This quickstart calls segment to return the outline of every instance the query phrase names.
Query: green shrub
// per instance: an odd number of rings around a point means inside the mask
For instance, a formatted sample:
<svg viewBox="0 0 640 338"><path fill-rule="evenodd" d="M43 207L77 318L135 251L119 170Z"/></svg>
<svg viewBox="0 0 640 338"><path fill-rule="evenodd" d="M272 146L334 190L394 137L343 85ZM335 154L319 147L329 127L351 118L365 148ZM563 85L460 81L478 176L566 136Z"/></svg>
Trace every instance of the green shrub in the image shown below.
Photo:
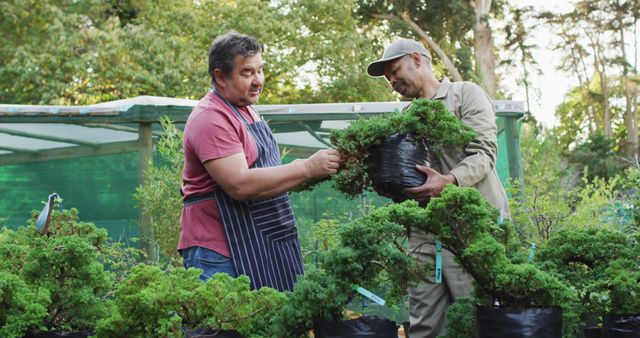
<svg viewBox="0 0 640 338"><path fill-rule="evenodd" d="M164 117L160 119L164 134L156 144L159 157L155 163L151 163L145 173L146 180L137 188L134 196L140 209L145 215L150 217L150 226L153 231L154 238L158 246L163 257L174 261L176 266L182 261L177 251L177 247L180 234L180 219L183 206L182 198L179 192L182 182L182 174L184 154L182 147L182 132L172 124L168 118Z"/></svg>
<svg viewBox="0 0 640 338"><path fill-rule="evenodd" d="M450 304L446 311L447 324L446 327L446 334L441 338L459 338L463 337L468 338L473 338L477 337L475 326L475 299L461 298Z"/></svg>
<svg viewBox="0 0 640 338"><path fill-rule="evenodd" d="M612 313L617 314L640 313L640 269L638 265L639 257L636 241L622 232L599 228L567 229L558 232L541 246L537 260L538 264L542 268L555 274L575 289L582 304L582 318L586 320L594 314Z"/></svg>
<svg viewBox="0 0 640 338"><path fill-rule="evenodd" d="M0 283L7 287L3 293L8 299L2 310L5 314L3 326L4 334L19 337L28 331L34 333L48 331L68 332L73 331L92 331L97 319L109 313L111 304L107 298L112 286L114 273L104 270L103 261L118 260L119 247L111 245L108 239L106 230L97 228L94 224L79 222L76 209L53 212L47 234L37 230L33 225L22 227L14 231L4 229L0 246ZM34 213L31 223L36 219L38 213ZM23 321L18 326L17 321Z"/></svg>
<svg viewBox="0 0 640 338"><path fill-rule="evenodd" d="M39 328L42 324L42 319L47 316L47 308L50 303L50 294L45 288L30 288L19 276L7 271L0 271L0 336L8 338L20 338L28 329Z"/></svg>
<svg viewBox="0 0 640 338"><path fill-rule="evenodd" d="M605 270L605 274L610 277L606 280L600 280L599 288L609 291L610 304L606 309L606 313L617 314L632 314L636 315L640 314L640 269L637 255L635 259L621 259L611 262L610 266Z"/></svg>
<svg viewBox="0 0 640 338"><path fill-rule="evenodd" d="M402 300L407 288L416 284L420 277L427 272L429 267L418 263L416 259L409 255L401 242L406 234L405 228L397 223L395 219L380 215L379 217L364 217L337 228L337 239L331 239L335 244L328 245L326 250L319 252L318 267L307 267L305 274L299 278L293 290L278 316L276 322L278 337L295 337L302 336L313 327L313 323L317 320L335 321L343 318L343 311L347 305L355 296L354 286L358 285L370 290L381 290L390 285L390 289L385 296L386 305L394 306Z"/></svg>
<svg viewBox="0 0 640 338"><path fill-rule="evenodd" d="M496 300L504 307L519 308L534 306L562 306L564 311L565 334L570 335L574 332L577 319L577 297L574 292L555 276L540 269L531 264L517 264L511 261L504 245L510 248L509 239L514 237L510 232L513 227L497 225L498 212L486 202L477 190L449 185L443 191L439 198L432 198L426 208L420 208L416 201L406 201L400 204L393 204L376 210L366 217L392 219L396 222L434 235L443 242L443 246L452 252L461 265L475 279L475 294L478 302L485 305L492 305Z"/></svg>
<svg viewBox="0 0 640 338"><path fill-rule="evenodd" d="M272 322L276 312L281 306L286 296L274 289L265 288L255 291L250 290L250 283L248 277L244 276L234 279L225 274L216 274L204 283L199 277L202 271L198 269L175 268L165 271L156 266L140 265L133 268L129 276L118 285L115 294L115 311L97 323L97 337L183 337L183 328L190 330L207 327L213 330L235 330L248 337L268 337L273 335L272 330L274 326Z"/></svg>

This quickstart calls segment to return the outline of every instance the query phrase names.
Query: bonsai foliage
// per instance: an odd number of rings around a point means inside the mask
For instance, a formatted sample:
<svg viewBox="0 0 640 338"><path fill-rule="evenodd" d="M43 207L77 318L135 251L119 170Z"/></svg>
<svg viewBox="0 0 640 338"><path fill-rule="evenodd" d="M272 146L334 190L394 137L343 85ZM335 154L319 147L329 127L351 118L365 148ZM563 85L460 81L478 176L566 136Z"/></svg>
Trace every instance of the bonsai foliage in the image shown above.
<svg viewBox="0 0 640 338"><path fill-rule="evenodd" d="M640 314L640 270L638 256L636 255L635 259L620 259L613 261L605 271L606 276L610 276L608 280L601 280L599 288L609 291L610 305L605 309L607 313L615 314L636 315Z"/></svg>
<svg viewBox="0 0 640 338"><path fill-rule="evenodd" d="M47 307L50 302L49 292L43 288L30 288L19 276L7 271L0 271L0 336L10 338L19 338L30 328L38 328L42 323L42 318L47 317Z"/></svg>
<svg viewBox="0 0 640 338"><path fill-rule="evenodd" d="M490 305L497 299L502 305L513 307L538 306L549 306L562 304L575 300L575 295L558 279L530 264L515 264L509 259L505 245L515 237L508 233L511 228L497 224L498 211L488 204L476 189L448 185L439 197L433 198L426 208L420 208L416 201L407 201L400 204L392 204L374 211L365 217L364 223L368 219L382 219L419 229L427 233L432 233L443 242L443 246L453 253L467 272L473 276L476 282L476 294L480 301Z"/></svg>
<svg viewBox="0 0 640 338"><path fill-rule="evenodd" d="M626 208L629 212L631 217L630 228L636 231L640 231L640 163L638 163L626 170L622 179L621 178L622 186L620 199L625 202Z"/></svg>
<svg viewBox="0 0 640 338"><path fill-rule="evenodd" d="M48 331L92 331L97 318L108 314L110 303L104 299L112 287L113 274L105 270L100 258L110 252L106 230L96 228L94 224L78 222L77 210L53 211L48 234L43 234L32 225L28 227L22 227L15 231L5 230L0 243L0 282L3 286L3 295L7 301L2 303L2 311L7 316L2 316L4 333L8 336L20 337L27 331L33 332ZM33 295L21 295L26 290ZM20 325L14 323L22 321Z"/></svg>
<svg viewBox="0 0 640 338"><path fill-rule="evenodd" d="M182 337L185 329L189 331L200 328L208 327L214 331L233 329L248 337L260 336L265 337L272 336L272 318L287 297L275 289L265 288L255 291L250 290L250 281L245 275L235 279L225 274L216 274L204 283L199 277L202 271L198 269L175 268L165 272L156 266L140 265L134 268L128 278L119 284L115 293L115 301L116 309L113 314L99 321L97 328L97 337Z"/></svg>
<svg viewBox="0 0 640 338"><path fill-rule="evenodd" d="M539 252L539 265L547 271L551 271L565 281L575 289L583 306L583 318L596 313L610 313L621 314L640 313L640 268L638 268L638 250L634 240L621 232L599 228L567 229L558 232L542 245Z"/></svg>
<svg viewBox="0 0 640 338"><path fill-rule="evenodd" d="M388 305L399 302L409 286L416 284L420 276L427 272L427 268L408 254L400 240L405 234L405 228L388 218L369 218L365 217L338 228L337 245L331 246L320 254L318 267L307 268L305 274L299 278L285 305L277 317L278 337L300 336L313 327L313 323L321 318L327 321L340 320L346 306L355 296L354 286L358 285L370 290L382 289L382 286L391 285L391 289L384 298Z"/></svg>
<svg viewBox="0 0 640 338"><path fill-rule="evenodd" d="M475 303L473 299L465 298L461 298L456 300L447 307L446 314L447 321L446 328L446 333L442 338L458 338L462 337L469 338L473 338L477 337L474 314L475 314Z"/></svg>
<svg viewBox="0 0 640 338"><path fill-rule="evenodd" d="M503 306L517 308L536 306L550 306L559 305L563 307L567 326L575 322L575 306L577 299L575 293L556 277L530 264L517 264L510 260L504 243L515 237L507 232L512 228L497 224L498 212L486 202L477 190L449 185L443 191L440 197L432 198L426 208L420 208L416 201L406 201L400 204L394 204L375 210L364 218L385 219L433 234L443 242L443 246L452 252L465 269L475 280L475 291L478 301L484 304L493 304L496 300Z"/></svg>
<svg viewBox="0 0 640 338"><path fill-rule="evenodd" d="M404 112L396 112L381 116L367 119L361 118L353 122L345 129L332 132L330 136L331 141L343 159L344 163L339 173L333 176L335 188L351 197L356 197L365 189L371 186L371 178L373 170L372 156L375 146L379 145L384 138L395 133L409 133L413 135L416 142L427 142L436 153L450 147L462 147L472 140L476 135L473 130L447 111L443 103L436 100L418 99L413 101L409 109Z"/></svg>

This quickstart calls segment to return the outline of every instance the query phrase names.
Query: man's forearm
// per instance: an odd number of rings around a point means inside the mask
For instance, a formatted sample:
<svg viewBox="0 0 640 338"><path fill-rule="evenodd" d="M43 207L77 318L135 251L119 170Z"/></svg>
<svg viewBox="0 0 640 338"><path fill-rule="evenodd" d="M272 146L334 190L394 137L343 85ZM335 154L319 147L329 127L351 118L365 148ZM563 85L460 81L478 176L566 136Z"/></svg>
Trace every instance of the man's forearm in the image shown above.
<svg viewBox="0 0 640 338"><path fill-rule="evenodd" d="M249 200L264 199L272 197L290 190L311 177L303 161L296 162L274 167L246 169L238 178L239 182L230 187L224 189L231 197L237 200Z"/></svg>

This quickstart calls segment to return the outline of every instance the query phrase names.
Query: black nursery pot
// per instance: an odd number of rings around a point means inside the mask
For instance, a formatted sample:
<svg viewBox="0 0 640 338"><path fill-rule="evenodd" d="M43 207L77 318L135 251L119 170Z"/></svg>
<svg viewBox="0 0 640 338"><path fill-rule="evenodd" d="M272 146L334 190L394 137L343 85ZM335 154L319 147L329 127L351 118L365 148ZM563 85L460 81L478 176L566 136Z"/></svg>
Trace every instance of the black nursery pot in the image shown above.
<svg viewBox="0 0 640 338"><path fill-rule="evenodd" d="M632 315L605 315L603 320L602 337L605 338L636 338L640 337L640 314L636 314Z"/></svg>
<svg viewBox="0 0 640 338"><path fill-rule="evenodd" d="M318 338L398 338L398 327L395 322L388 319L382 318L375 316L365 316L357 319L337 321L332 322L324 321L317 321L314 326L314 337Z"/></svg>
<svg viewBox="0 0 640 338"><path fill-rule="evenodd" d="M509 337L528 338L562 338L562 309L559 307L547 307L516 309L497 307L481 306L477 306L476 311L476 327L479 338L505 338Z"/></svg>
<svg viewBox="0 0 640 338"><path fill-rule="evenodd" d="M201 329L197 329L193 331L187 332L186 336L189 338L244 338L237 331L231 330L224 330L214 331L208 328Z"/></svg>
<svg viewBox="0 0 640 338"><path fill-rule="evenodd" d="M602 328L600 327L583 327L582 329L582 333L584 338L601 338L602 336Z"/></svg>
<svg viewBox="0 0 640 338"><path fill-rule="evenodd" d="M427 177L415 168L416 164L431 166L433 155L429 146L426 142L416 143L412 135L405 133L395 133L385 138L376 148L374 154L374 171L372 177L372 181L374 190L382 195L392 196L396 198L402 198L403 195L402 190L407 187L416 187L421 185L426 181Z"/></svg>

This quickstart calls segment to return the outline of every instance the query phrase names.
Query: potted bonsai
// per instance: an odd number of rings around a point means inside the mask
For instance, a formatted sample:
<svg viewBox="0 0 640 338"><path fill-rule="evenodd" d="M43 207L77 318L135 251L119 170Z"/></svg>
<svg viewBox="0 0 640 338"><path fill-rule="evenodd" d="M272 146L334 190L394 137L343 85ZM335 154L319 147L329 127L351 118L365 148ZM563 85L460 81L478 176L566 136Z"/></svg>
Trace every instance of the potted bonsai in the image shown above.
<svg viewBox="0 0 640 338"><path fill-rule="evenodd" d="M497 223L497 211L489 205L476 189L447 186L439 197L431 199L426 208L421 208L415 201L407 201L400 204L394 204L375 210L364 218L379 218L391 220L402 225L416 227L423 231L433 233L475 279L475 291L476 301L483 305L476 308L476 328L478 337L508 336L557 337L563 330L558 318L564 318L564 333L570 336L577 319L577 295L558 278L530 264L515 264L508 257L506 247L511 247L512 236L508 225ZM494 319L502 319L537 316L546 312L548 324L540 323L540 327L527 327L528 335L522 333L526 330L519 326L525 321L502 321L498 326L486 327ZM554 308L541 310L540 307L553 307L561 305L562 309ZM489 320L483 316L489 312ZM553 327L544 327L549 324Z"/></svg>
<svg viewBox="0 0 640 338"><path fill-rule="evenodd" d="M382 285L391 285L390 291L385 295L386 304L393 304L401 300L408 286L415 284L421 275L427 272L428 267L420 264L408 254L401 241L405 234L405 228L386 218L363 218L337 228L336 245L331 246L319 255L317 266L307 267L304 275L299 278L294 288L276 319L277 337L301 337L313 327L316 337L397 337L397 326L395 322L381 318L363 317L356 319L349 319L344 312L346 307L356 296L358 287L374 290L380 289Z"/></svg>
<svg viewBox="0 0 640 338"><path fill-rule="evenodd" d="M160 267L141 264L133 268L130 274L118 284L115 293L115 309L97 323L97 337L218 337L222 338L241 337L271 337L273 328L272 319L282 304L286 296L274 289L266 288L251 291L248 277L242 276L235 279L225 274L216 274L206 282L200 281L201 270L195 269L173 268L164 272Z"/></svg>
<svg viewBox="0 0 640 338"><path fill-rule="evenodd" d="M34 226L22 227L14 231L4 229L0 242L0 283L5 301L0 304L0 319L2 326L2 337L86 337L93 331L96 320L109 312L110 302L105 299L112 286L113 274L105 269L100 259L101 255L110 251L106 230L97 228L93 224L79 222L77 210L54 211L45 230L39 230Z"/></svg>
<svg viewBox="0 0 640 338"><path fill-rule="evenodd" d="M372 188L383 195L398 197L403 187L421 185L427 178L415 169L416 164L430 166L433 160L443 149L451 147L462 147L471 141L476 135L474 131L448 112L441 100L415 99L406 111L392 113L367 119L361 118L353 122L346 129L333 131L330 136L330 140L344 161L339 172L332 176L335 188L351 198L361 194L364 190ZM303 186L303 190L319 182L311 182Z"/></svg>
<svg viewBox="0 0 640 338"><path fill-rule="evenodd" d="M640 269L637 264L639 258L636 239L618 231L599 228L589 228L587 229L564 229L557 232L545 243L541 246L537 265L546 270L554 273L576 290L582 305L581 319L588 324L583 330L585 337L601 337L604 329L604 337L609 336L609 332L625 330L636 335L640 334ZM599 318L604 318L604 324Z"/></svg>
<svg viewBox="0 0 640 338"><path fill-rule="evenodd" d="M605 272L611 279L600 281L600 289L607 290L610 301L609 306L603 320L603 332L602 337L606 338L615 337L620 337L627 338L640 336L640 271L638 255L636 254L635 259L619 259L612 262Z"/></svg>

